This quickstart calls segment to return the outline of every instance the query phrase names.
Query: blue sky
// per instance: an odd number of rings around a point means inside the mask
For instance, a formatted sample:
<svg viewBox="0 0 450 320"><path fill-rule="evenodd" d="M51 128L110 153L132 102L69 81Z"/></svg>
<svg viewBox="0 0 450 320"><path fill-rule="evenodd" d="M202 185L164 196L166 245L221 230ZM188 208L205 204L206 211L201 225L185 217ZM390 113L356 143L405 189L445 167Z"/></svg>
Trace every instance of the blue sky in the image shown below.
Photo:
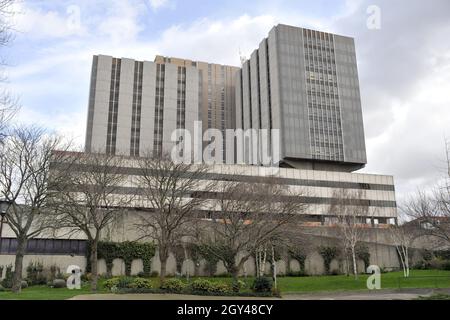
<svg viewBox="0 0 450 320"><path fill-rule="evenodd" d="M234 65L239 65L239 51L248 56L276 23L284 23L347 35L355 38L369 162L366 172L394 175L397 183L398 194L401 199L417 186L433 184L442 172L444 155L444 135L450 136L450 44L447 40L450 33L450 2L446 0L433 0L433 7L424 1L390 0L253 1L123 0L21 0L16 7L19 12L14 19L17 35L13 44L2 52L9 65L7 69L10 89L20 97L22 106L18 121L26 123L38 123L73 138L81 145L84 141L89 83L92 55L103 54L152 61L155 54L159 54ZM367 28L368 8L375 4L381 11L380 29Z"/></svg>

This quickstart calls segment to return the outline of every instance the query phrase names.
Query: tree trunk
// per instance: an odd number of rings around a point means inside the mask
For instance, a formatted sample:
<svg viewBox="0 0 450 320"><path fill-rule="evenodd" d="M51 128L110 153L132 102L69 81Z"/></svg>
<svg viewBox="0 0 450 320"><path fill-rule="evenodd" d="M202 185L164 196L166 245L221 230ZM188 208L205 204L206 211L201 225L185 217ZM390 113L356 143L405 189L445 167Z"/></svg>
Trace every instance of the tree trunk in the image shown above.
<svg viewBox="0 0 450 320"><path fill-rule="evenodd" d="M409 266L409 260L408 249L406 246L405 251L405 261L406 273L406 277L409 277L409 271L410 273Z"/></svg>
<svg viewBox="0 0 450 320"><path fill-rule="evenodd" d="M199 260L195 260L195 262L193 259L194 267L194 276L196 277L200 275L200 262Z"/></svg>
<svg viewBox="0 0 450 320"><path fill-rule="evenodd" d="M265 246L264 248L263 259L261 265L261 277L265 277L264 276L266 272L267 250Z"/></svg>
<svg viewBox="0 0 450 320"><path fill-rule="evenodd" d="M159 253L159 257L161 265L160 275L160 279L161 285L164 281L166 276L167 265L168 255L169 257L168 250L165 248L160 248Z"/></svg>
<svg viewBox="0 0 450 320"><path fill-rule="evenodd" d="M351 249L352 253L353 267L355 279L358 279L357 265L355 249L353 246Z"/></svg>
<svg viewBox="0 0 450 320"><path fill-rule="evenodd" d="M17 238L18 244L15 259L15 265L13 281L12 292L16 293L20 293L21 291L22 278L23 264L23 259L25 254L25 250L27 245L27 239L23 238Z"/></svg>
<svg viewBox="0 0 450 320"><path fill-rule="evenodd" d="M350 272L349 269L349 257L348 252L345 248L344 250L345 262L345 272L347 277L348 277Z"/></svg>
<svg viewBox="0 0 450 320"><path fill-rule="evenodd" d="M407 273L406 263L404 255L403 247L399 246L396 246L397 251L400 261L403 271L405 279L407 276L408 278L408 271Z"/></svg>
<svg viewBox="0 0 450 320"><path fill-rule="evenodd" d="M272 262L273 276L274 288L277 289L277 269L276 262L274 254L275 254L274 250L274 246L272 246Z"/></svg>
<svg viewBox="0 0 450 320"><path fill-rule="evenodd" d="M237 267L233 264L230 268L230 272L232 276L232 288L234 292L239 292L238 280L239 274L239 267Z"/></svg>
<svg viewBox="0 0 450 320"><path fill-rule="evenodd" d="M98 242L99 241L95 240L91 242L91 251L90 255L91 267L91 277L92 275L91 282L91 291L97 291L98 277Z"/></svg>
<svg viewBox="0 0 450 320"><path fill-rule="evenodd" d="M259 259L259 257L260 255L258 250L256 250L255 253L255 276L258 277L259 277L259 269L260 271L259 262L260 257Z"/></svg>

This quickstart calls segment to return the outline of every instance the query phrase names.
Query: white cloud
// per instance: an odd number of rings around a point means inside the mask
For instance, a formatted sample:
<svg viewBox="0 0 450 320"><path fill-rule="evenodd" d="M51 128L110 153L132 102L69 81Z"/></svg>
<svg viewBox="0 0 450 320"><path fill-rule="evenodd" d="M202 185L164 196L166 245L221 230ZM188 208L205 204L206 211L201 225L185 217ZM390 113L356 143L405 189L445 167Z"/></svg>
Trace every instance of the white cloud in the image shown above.
<svg viewBox="0 0 450 320"><path fill-rule="evenodd" d="M160 8L165 7L169 5L169 1L167 0L142 0L148 3L153 10L156 10Z"/></svg>
<svg viewBox="0 0 450 320"><path fill-rule="evenodd" d="M271 16L263 16L251 17L247 15L243 15L235 19L225 20L214 20L204 19L198 20L190 25L176 25L171 27L163 32L161 38L153 45L158 49L160 54L178 57L189 58L196 60L213 62L234 65L239 65L239 51L248 56L258 47L260 41L267 36L268 31L276 24L276 19Z"/></svg>
<svg viewBox="0 0 450 320"><path fill-rule="evenodd" d="M97 37L101 39L105 37L111 41L116 45L126 46L126 44L134 41L139 33L142 29L138 21L140 13L140 8L135 6L127 1L119 0L121 1L114 1L114 5L107 7L109 8L105 13L105 18L100 21L98 28L94 32L94 37Z"/></svg>
<svg viewBox="0 0 450 320"><path fill-rule="evenodd" d="M23 2L17 2L15 5L15 11L19 13L14 16L13 21L14 26L22 33L26 33L28 37L35 40L53 38L63 38L71 36L79 36L85 34L87 30L81 25L80 8L76 6L68 6L66 12L62 13L55 11L45 11L38 9L29 7Z"/></svg>
<svg viewBox="0 0 450 320"><path fill-rule="evenodd" d="M61 113L51 114L46 113L27 107L22 107L18 115L20 119L20 124L27 125L34 125L51 130L62 137L67 141L71 141L74 143L74 147L81 149L84 144L86 125L86 113L77 111L71 112L66 111Z"/></svg>

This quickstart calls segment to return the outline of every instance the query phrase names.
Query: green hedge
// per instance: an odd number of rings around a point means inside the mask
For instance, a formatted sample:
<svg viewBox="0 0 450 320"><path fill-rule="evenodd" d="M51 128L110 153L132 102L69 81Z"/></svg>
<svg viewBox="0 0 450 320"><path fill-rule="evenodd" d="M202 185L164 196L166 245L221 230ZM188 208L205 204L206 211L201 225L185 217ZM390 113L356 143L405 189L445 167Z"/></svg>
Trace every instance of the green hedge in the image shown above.
<svg viewBox="0 0 450 320"><path fill-rule="evenodd" d="M108 276L112 274L113 263L114 259L122 259L125 264L125 274L130 277L131 273L131 269L132 261L136 259L142 259L144 274L146 276L150 276L151 272L151 260L155 254L155 245L151 243L125 242L120 243L110 242L99 242L98 247L98 259L105 259ZM86 252L87 262L87 272L91 271L90 258L89 260L90 252L90 246L89 244Z"/></svg>

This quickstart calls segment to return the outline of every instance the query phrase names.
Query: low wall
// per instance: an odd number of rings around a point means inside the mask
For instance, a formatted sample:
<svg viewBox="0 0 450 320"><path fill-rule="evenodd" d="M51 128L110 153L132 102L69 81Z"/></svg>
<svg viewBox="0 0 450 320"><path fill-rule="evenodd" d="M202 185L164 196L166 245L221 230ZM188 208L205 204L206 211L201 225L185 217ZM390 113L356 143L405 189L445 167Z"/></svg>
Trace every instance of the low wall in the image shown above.
<svg viewBox="0 0 450 320"><path fill-rule="evenodd" d="M77 265L84 271L86 267L86 258L82 256L54 255L26 255L24 258L24 267L23 274L26 278L26 267L32 262L41 262L46 269L56 265L64 273L69 265ZM370 263L377 265L385 269L396 269L400 267L398 258L395 247L383 244L367 243L370 254ZM306 274L315 275L325 274L323 259L318 252L315 250L308 254L305 263ZM205 269L206 261L202 260L195 266L193 260L184 260L182 266L182 274L199 275L208 275ZM277 270L280 275L286 274L288 270L292 272L296 272L300 271L300 266L298 261L290 258L290 261L282 260L277 261ZM112 275L116 276L125 274L125 264L120 258L113 261ZM251 257L244 265L240 273L242 276L255 274L255 261ZM176 261L172 253L168 258L167 273L170 275L176 275ZM131 274L136 275L144 270L142 260L138 259L132 262ZM5 266L9 264L14 264L15 255L0 255L0 266ZM160 261L158 255L158 251L151 261L151 272L160 272ZM335 259L331 262L330 270L336 272L344 273L344 268L343 264ZM325 237L315 237L314 243L316 247L323 245L329 245L330 238ZM98 263L98 269L100 274L106 274L106 262L101 258ZM226 274L226 270L221 260L217 265L216 275ZM358 261L358 268L361 273L364 269L362 261ZM266 264L266 272L270 273L270 265L268 261ZM5 269L1 276L4 277Z"/></svg>

